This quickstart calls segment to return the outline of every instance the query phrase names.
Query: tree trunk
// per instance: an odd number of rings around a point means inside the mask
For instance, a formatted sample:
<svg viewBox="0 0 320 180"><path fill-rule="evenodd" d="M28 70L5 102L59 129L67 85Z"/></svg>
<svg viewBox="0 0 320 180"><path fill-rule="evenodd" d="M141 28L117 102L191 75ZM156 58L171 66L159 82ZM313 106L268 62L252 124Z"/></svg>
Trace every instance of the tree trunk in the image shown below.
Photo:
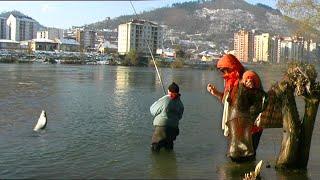
<svg viewBox="0 0 320 180"><path fill-rule="evenodd" d="M314 97L308 97L306 98L305 99L305 112L302 124L301 133L301 139L299 147L299 153L297 154L299 158L298 162L299 168L307 168L311 143L312 136L314 127L314 125L318 109L319 103L319 99Z"/></svg>
<svg viewBox="0 0 320 180"><path fill-rule="evenodd" d="M284 93L283 102L284 100L282 112L283 116L283 137L280 151L276 164L276 168L284 169L285 168L296 168L297 166L299 142L300 140L300 127L299 114L296 107L296 104L294 96L293 89L292 89L288 87Z"/></svg>
<svg viewBox="0 0 320 180"><path fill-rule="evenodd" d="M309 65L296 63L291 65L288 69L283 81L277 84L276 88L280 96L282 102L283 128L283 137L280 152L276 164L276 168L287 169L306 169L308 164L311 142L314 125L320 101L320 83L316 82L317 72L313 65ZM294 91L299 96L303 96L305 103L305 110L303 118L300 121L294 96Z"/></svg>

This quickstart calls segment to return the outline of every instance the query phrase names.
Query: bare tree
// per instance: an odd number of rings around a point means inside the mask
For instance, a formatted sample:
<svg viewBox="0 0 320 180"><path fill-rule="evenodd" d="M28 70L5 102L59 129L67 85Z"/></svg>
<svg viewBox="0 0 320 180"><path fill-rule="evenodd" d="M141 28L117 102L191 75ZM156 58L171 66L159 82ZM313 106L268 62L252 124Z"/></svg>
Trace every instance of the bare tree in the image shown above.
<svg viewBox="0 0 320 180"><path fill-rule="evenodd" d="M311 39L319 38L320 24L320 4L319 0L278 0L277 3L278 8L287 16L289 20L294 22L298 27L296 30L296 34L306 37L313 38Z"/></svg>

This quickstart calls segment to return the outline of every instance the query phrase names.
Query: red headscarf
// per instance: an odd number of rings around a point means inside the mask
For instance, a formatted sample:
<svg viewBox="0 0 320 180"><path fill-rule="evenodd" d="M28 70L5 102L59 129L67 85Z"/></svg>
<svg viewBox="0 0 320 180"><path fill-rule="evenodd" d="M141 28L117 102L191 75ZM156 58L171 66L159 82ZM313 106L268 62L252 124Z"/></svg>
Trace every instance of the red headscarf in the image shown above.
<svg viewBox="0 0 320 180"><path fill-rule="evenodd" d="M244 71L244 67L243 66L240 62L234 55L230 54L225 54L217 63L217 67L218 69L223 68L227 68L229 69L229 73L223 75L223 77L225 80L225 87L224 92L231 91L233 88L234 87L238 85L239 81L241 78Z"/></svg>
<svg viewBox="0 0 320 180"><path fill-rule="evenodd" d="M256 89L260 89L261 87L261 82L259 76L253 71L250 70L246 71L243 75L242 79L245 80L249 79L253 80L254 88Z"/></svg>

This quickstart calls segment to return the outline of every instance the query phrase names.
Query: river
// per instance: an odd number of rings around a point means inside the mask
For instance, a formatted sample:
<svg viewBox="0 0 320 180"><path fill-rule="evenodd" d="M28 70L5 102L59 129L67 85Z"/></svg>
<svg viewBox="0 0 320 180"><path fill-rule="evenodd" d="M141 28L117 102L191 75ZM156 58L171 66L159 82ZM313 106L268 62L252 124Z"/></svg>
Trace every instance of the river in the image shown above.
<svg viewBox="0 0 320 180"><path fill-rule="evenodd" d="M225 157L227 142L220 128L222 109L221 104L205 90L207 83L214 83L222 90L223 82L219 72L207 70L160 68L165 86L174 81L180 85L181 97L185 107L185 112L180 123L180 134L177 138L173 152L162 151L159 155L151 153L150 145L153 129L149 106L164 94L155 71L152 67L91 66L24 64L0 64L0 179L6 179L35 178L39 179L82 178L80 179L113 178L122 179L133 178L148 179L152 178L189 179L241 179L244 173L253 169L255 164L261 159L265 161L262 171L262 179L320 179L320 157L320 122L318 113L312 140L308 170L304 172L279 172L274 169L275 161L280 149L282 134L281 129L266 129L261 138L257 153L256 162L240 164L233 163ZM279 67L252 66L260 74L265 90L269 88L270 84L281 78L282 72ZM48 124L45 130L34 133L33 129L42 110L46 110L48 119ZM271 164L271 168L266 168L267 164Z"/></svg>

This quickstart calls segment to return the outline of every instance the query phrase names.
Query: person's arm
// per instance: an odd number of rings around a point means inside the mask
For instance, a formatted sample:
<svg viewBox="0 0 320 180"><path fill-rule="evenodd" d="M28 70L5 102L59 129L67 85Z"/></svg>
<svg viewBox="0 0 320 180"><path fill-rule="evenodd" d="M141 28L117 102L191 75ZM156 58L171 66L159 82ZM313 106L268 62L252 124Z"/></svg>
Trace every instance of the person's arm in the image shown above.
<svg viewBox="0 0 320 180"><path fill-rule="evenodd" d="M211 95L215 96L221 101L222 101L224 93L219 91L218 91L216 87L209 83L207 86L207 90Z"/></svg>
<svg viewBox="0 0 320 180"><path fill-rule="evenodd" d="M162 112L164 103L163 102L163 98L161 98L159 99L151 105L150 109L150 113L151 111L152 116L156 116Z"/></svg>

